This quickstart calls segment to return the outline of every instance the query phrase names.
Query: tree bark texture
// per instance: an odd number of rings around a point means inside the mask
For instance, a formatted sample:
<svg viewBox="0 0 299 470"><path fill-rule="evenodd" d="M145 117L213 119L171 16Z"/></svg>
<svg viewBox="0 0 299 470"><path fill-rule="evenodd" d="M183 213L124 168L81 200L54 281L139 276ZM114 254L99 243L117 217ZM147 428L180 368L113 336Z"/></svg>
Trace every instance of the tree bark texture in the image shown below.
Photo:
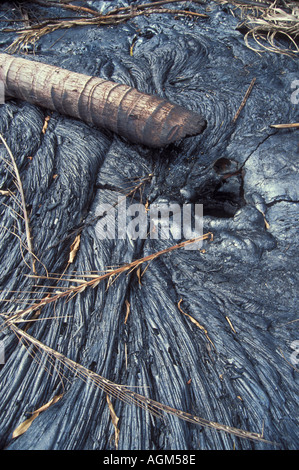
<svg viewBox="0 0 299 470"><path fill-rule="evenodd" d="M108 129L124 137L130 141L152 147L160 148L185 137L200 134L206 127L206 120L197 113L170 102L160 97L143 93L129 86L95 77L77 73L53 66L3 53L0 53L0 77L5 87L5 92L8 96L24 100L31 103L81 120L96 127Z"/></svg>

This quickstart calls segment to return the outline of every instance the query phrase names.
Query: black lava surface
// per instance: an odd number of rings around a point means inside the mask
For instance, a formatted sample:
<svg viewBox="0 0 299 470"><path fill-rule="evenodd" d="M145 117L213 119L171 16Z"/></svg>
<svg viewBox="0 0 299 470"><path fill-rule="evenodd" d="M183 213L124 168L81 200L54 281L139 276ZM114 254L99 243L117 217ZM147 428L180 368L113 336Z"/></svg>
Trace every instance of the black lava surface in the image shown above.
<svg viewBox="0 0 299 470"><path fill-rule="evenodd" d="M202 203L204 213L204 232L212 232L215 239L203 243L201 250L176 250L154 260L144 274L140 283L136 272L118 277L108 289L106 280L74 297L43 308L40 318L54 318L29 324L28 333L46 345L100 375L157 401L212 421L254 432L263 432L264 438L279 446L245 439L183 421L175 416L156 417L133 405L111 398L119 423L118 450L297 449L299 444L298 421L298 368L294 341L299 341L298 324L298 167L299 161L298 130L276 130L270 124L299 121L299 104L291 102L292 82L299 79L297 59L273 53L258 54L245 46L243 34L237 30L238 20L230 10L212 2L197 5L187 2L174 6L204 13L209 5L208 18L196 20L169 14L141 16L120 25L103 27L90 26L57 31L42 37L35 52L35 60L134 86L141 91L159 95L204 115L208 123L203 135L185 139L167 148L155 150L133 144L113 134L18 100L11 100L0 106L0 130L15 157L23 184L30 221L34 250L41 262L37 267L39 274L52 273L97 271L129 262L178 243L173 239L117 240L100 240L95 217L100 203L116 204L143 177L154 175L129 199L135 202ZM21 344L10 328L0 332L5 348L5 362L0 371L0 440L2 449L110 450L115 448L114 431L105 393L57 364L25 343ZM14 233L25 235L22 220L16 216L17 204L4 191L16 191L11 173L2 160L0 173L1 221L0 269L1 297L13 301L1 305L1 312L13 312L25 306L16 299L26 297L37 281L28 277L30 258ZM12 440L12 432L36 410L62 392L63 397L36 418L29 429L18 438ZM250 96L235 125L232 120L253 77L257 79ZM127 6L127 1L95 1L87 3L104 12L113 6ZM67 268L70 248L78 232L81 236L80 248L73 263ZM38 15L57 15L62 10L41 8L28 2L27 6ZM17 37L15 33L0 32L1 52ZM4 20L14 13L5 2L0 8ZM49 113L51 117L45 134L41 132L45 118ZM130 305L130 313L125 323L127 301ZM9 157L1 145L1 159ZM2 29L12 25L2 21ZM194 318L204 329L189 320Z"/></svg>

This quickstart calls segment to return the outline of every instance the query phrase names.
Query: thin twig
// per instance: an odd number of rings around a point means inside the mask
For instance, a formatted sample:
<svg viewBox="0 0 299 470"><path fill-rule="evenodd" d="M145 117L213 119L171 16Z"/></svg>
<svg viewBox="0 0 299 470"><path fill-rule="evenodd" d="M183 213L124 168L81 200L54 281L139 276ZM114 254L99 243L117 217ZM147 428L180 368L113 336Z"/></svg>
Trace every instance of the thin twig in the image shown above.
<svg viewBox="0 0 299 470"><path fill-rule="evenodd" d="M51 7L60 7L64 9L81 12L89 14L96 16L101 16L101 13L95 10L93 10L87 7L70 4L52 1L50 1L44 0L46 1L38 0L34 0L30 3L34 3L46 8Z"/></svg>
<svg viewBox="0 0 299 470"><path fill-rule="evenodd" d="M256 78L253 78L250 84L242 101L240 106L235 115L233 119L233 122L234 124L237 120L242 110L245 105L252 90L256 80Z"/></svg>
<svg viewBox="0 0 299 470"><path fill-rule="evenodd" d="M270 127L279 129L292 128L299 128L299 123L291 123L287 124L280 124L270 125Z"/></svg>

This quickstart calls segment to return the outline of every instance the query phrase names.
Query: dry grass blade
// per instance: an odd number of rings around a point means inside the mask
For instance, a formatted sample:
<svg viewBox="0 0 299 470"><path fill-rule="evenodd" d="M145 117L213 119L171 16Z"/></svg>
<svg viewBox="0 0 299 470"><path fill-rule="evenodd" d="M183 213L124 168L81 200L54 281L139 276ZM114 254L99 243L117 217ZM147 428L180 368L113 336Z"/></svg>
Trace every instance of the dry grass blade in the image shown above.
<svg viewBox="0 0 299 470"><path fill-rule="evenodd" d="M70 248L70 252L68 261L68 265L72 263L74 263L73 262L75 258L80 245L81 236L80 234L76 236L75 239Z"/></svg>
<svg viewBox="0 0 299 470"><path fill-rule="evenodd" d="M181 306L182 300L181 298L180 301L178 303L178 308L181 313L190 319L190 321L196 325L197 327L203 331L207 339L211 344L215 350L216 352L216 348L214 344L210 338L209 338L207 330L195 319L190 315L182 310Z"/></svg>
<svg viewBox="0 0 299 470"><path fill-rule="evenodd" d="M86 281L82 278L80 283L72 286L64 291L60 291L48 296L29 307L14 314L9 316L5 321L4 326L9 328L14 332L21 342L31 346L44 353L52 365L54 364L57 369L57 363L66 369L74 373L84 381L88 381L93 385L99 388L108 395L119 399L125 403L132 404L141 408L160 418L163 417L163 413L170 414L175 416L188 422L196 424L235 435L239 437L270 443L260 434L236 428L208 420L174 408L151 399L137 393L125 386L117 384L91 371L57 351L49 347L20 328L16 325L21 318L38 310L44 305L54 302L71 294L73 295L81 291L82 287L92 287L101 280L109 278L113 275L132 271L145 262L149 262L162 255L196 242L200 239L213 239L212 233L208 233L200 237L195 238L180 243L132 262L126 265L107 272L96 277L90 278ZM40 278L48 279L47 275ZM39 276L33 275L29 276L39 278ZM60 277L57 279L61 280L64 278ZM74 280L71 276L70 281ZM117 440L117 433L115 437Z"/></svg>
<svg viewBox="0 0 299 470"><path fill-rule="evenodd" d="M9 233L10 233L19 240L20 244L20 248L24 262L29 269L32 269L33 272L36 273L35 265L36 265L35 261L36 261L41 264L44 268L47 273L47 269L46 267L34 253L28 248L28 244L25 243L22 239L20 235L19 235L15 232L8 229L4 225L0 227L1 228ZM33 263L34 269L28 265L23 254L23 248L30 253ZM10 210L17 215L20 219L24 220L23 216L12 209L10 207Z"/></svg>
<svg viewBox="0 0 299 470"><path fill-rule="evenodd" d="M215 0L217 3L228 4L235 7L239 14L239 16L242 21L240 26L245 27L249 30L245 35L244 39L247 47L257 52L263 52L267 51L292 56L296 55L299 51L298 43L297 39L299 35L299 9L298 2L293 0L263 0ZM283 37L289 41L289 48L284 47L277 41L278 37ZM250 43L250 38L253 38L258 47L253 47Z"/></svg>
<svg viewBox="0 0 299 470"><path fill-rule="evenodd" d="M12 437L14 439L26 432L31 425L35 418L36 419L39 415L39 414L47 409L52 405L62 398L62 395L58 395L54 397L50 400L50 401L38 409L38 410L34 411L30 417L19 425L13 432Z"/></svg>
<svg viewBox="0 0 299 470"><path fill-rule="evenodd" d="M129 274L143 264L148 263L157 258L165 254L202 240L213 240L213 234L209 232L199 237L184 241L176 245L171 246L165 249L134 261L128 264L113 269L109 269L102 274L96 275L87 275L87 280L82 276L78 279L66 277L64 274L55 276L48 274L44 276L32 274L27 277L48 281L71 282L71 284L67 289L61 290L57 286L57 290L53 293L34 303L28 307L20 310L9 316L9 319L2 326L0 330L1 331L7 327L8 323L11 324L22 319L26 319L27 315L30 315L46 305L52 304L64 298L69 299L82 292L89 287L95 287L102 281L107 279L109 283L118 276L124 273L128 273ZM37 287L48 288L48 286L35 286ZM1 315L6 315L3 311Z"/></svg>
<svg viewBox="0 0 299 470"><path fill-rule="evenodd" d="M272 52L289 55L297 54L299 50L298 44L296 40L299 35L299 7L293 7L291 11L287 11L281 8L277 8L275 2L258 17L251 15L247 16L245 23L249 30L245 36L245 41L248 47L258 52L265 50ZM279 34L289 40L291 48L283 48L281 45L274 43ZM253 37L259 48L255 48L249 45L249 36ZM265 37L266 41L261 38Z"/></svg>
<svg viewBox="0 0 299 470"><path fill-rule="evenodd" d="M141 5L135 5L131 7L127 7L117 8L112 10L106 14L102 14L93 10L75 6L54 2L47 2L35 1L43 6L57 6L85 13L88 13L92 16L57 20L48 19L28 27L15 29L6 29L6 31L17 31L19 37L9 46L7 50L12 53L16 52L22 47L30 44L34 44L43 36L59 29L67 29L72 27L94 25L98 26L115 25L125 22L138 16L158 13L159 14L173 14L185 16L191 16L195 18L207 18L209 15L188 11L163 8L161 5L175 3L182 3L184 0L175 0L171 1L162 1L149 3Z"/></svg>
<svg viewBox="0 0 299 470"><path fill-rule="evenodd" d="M124 323L125 325L127 321L129 316L130 310L130 304L128 300L126 298L125 302L126 306L126 313Z"/></svg>
<svg viewBox="0 0 299 470"><path fill-rule="evenodd" d="M0 138L6 149L9 155L14 174L16 185L20 195L21 200L21 204L23 212L23 216L25 224L25 228L27 243L27 248L31 256L31 265L33 273L36 273L35 264L36 259L35 258L33 251L31 236L29 224L29 220L27 212L26 205L25 197L21 180L17 165L13 155L4 137L0 133Z"/></svg>
<svg viewBox="0 0 299 470"><path fill-rule="evenodd" d="M118 423L119 419L116 414L111 401L109 397L109 395L106 396L106 397L110 414L114 428L115 434L115 446L116 450L118 449L119 435L120 432L118 427Z"/></svg>
<svg viewBox="0 0 299 470"><path fill-rule="evenodd" d="M107 395L111 395L129 404L133 404L142 408L159 417L163 417L162 412L173 415L188 422L228 433L243 438L259 441L270 444L276 444L264 439L261 434L248 431L236 428L202 418L168 406L139 394L131 390L125 386L114 383L107 379L91 371L60 353L45 345L24 331L18 328L10 321L8 325L17 336L23 338L29 343L35 346L77 374L81 379L88 380L94 385L104 391Z"/></svg>

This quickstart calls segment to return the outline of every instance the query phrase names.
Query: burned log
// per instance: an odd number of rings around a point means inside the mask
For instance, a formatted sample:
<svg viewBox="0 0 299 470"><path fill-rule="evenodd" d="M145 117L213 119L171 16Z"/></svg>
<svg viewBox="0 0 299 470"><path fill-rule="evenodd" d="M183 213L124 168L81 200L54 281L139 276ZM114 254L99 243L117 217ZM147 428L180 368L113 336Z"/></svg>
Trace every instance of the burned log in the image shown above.
<svg viewBox="0 0 299 470"><path fill-rule="evenodd" d="M152 147L162 147L188 136L193 136L201 133L206 127L206 120L197 113L170 102L160 97L139 92L138 90L127 85L105 80L94 76L89 76L38 62L0 53L0 79L4 84L6 95L79 119L89 124L112 131L124 137L130 141Z"/></svg>

